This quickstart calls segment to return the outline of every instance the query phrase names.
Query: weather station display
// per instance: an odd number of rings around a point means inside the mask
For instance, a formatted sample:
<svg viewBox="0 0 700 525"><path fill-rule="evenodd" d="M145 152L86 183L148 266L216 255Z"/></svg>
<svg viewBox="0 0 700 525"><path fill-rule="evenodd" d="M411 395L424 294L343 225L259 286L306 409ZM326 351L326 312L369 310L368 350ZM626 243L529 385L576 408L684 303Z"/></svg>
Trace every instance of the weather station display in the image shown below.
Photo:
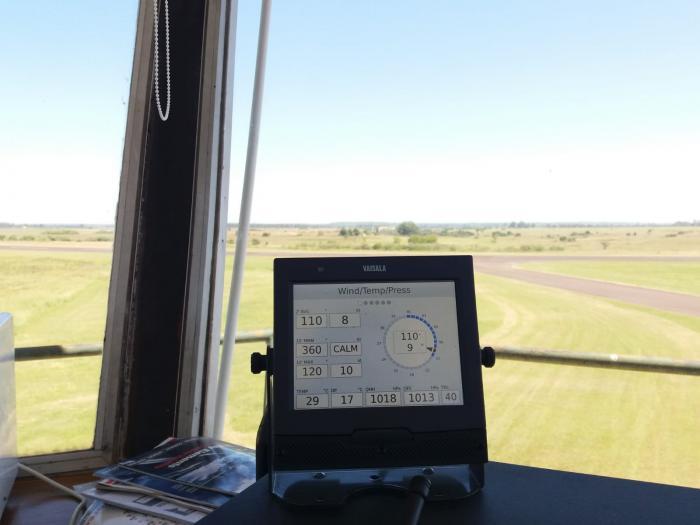
<svg viewBox="0 0 700 525"><path fill-rule="evenodd" d="M448 405L464 405L454 281L421 282L294 284L293 289L294 329L294 409L299 410Z"/></svg>

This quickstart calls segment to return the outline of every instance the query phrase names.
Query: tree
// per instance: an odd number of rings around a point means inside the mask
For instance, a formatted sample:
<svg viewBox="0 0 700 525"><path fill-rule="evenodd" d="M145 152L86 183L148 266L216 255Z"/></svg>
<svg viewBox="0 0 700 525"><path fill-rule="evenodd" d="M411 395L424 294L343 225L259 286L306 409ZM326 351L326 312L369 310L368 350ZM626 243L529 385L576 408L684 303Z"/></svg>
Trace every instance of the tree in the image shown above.
<svg viewBox="0 0 700 525"><path fill-rule="evenodd" d="M399 224L396 229L397 233L400 235L408 236L416 234L420 232L420 230L417 225L413 222L409 221L406 221Z"/></svg>

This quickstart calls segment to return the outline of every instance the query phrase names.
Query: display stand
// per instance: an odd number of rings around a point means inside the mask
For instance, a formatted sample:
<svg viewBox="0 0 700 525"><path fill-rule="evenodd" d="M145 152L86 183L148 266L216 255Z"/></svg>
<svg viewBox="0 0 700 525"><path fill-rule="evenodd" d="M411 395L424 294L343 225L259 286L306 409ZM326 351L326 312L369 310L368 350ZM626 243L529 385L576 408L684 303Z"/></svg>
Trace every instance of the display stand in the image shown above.
<svg viewBox="0 0 700 525"><path fill-rule="evenodd" d="M502 525L525 524L551 525L572 524L623 525L696 525L700 514L700 490L696 489L491 462L485 466L488 488L473 497L457 501L426 504L420 521L420 525ZM370 493L349 500L347 504L338 508L314 508L290 506L270 494L267 478L263 478L223 507L201 521L199 525L245 525L249 524L282 525L355 525L365 523L389 525L401 523L400 517L406 503L406 497L398 493Z"/></svg>

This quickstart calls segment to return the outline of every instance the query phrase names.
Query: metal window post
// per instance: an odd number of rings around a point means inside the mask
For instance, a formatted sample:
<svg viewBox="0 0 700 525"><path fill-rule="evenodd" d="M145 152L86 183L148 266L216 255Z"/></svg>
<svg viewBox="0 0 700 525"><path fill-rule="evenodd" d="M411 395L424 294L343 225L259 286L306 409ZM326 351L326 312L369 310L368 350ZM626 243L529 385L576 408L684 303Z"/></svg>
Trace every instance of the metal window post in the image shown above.
<svg viewBox="0 0 700 525"><path fill-rule="evenodd" d="M262 0L254 86L243 188L234 259L234 266L227 314L222 357L219 375L214 421L214 437L220 439L223 435L229 383L231 374L236 333L249 229L256 164L261 113L269 26L270 0Z"/></svg>

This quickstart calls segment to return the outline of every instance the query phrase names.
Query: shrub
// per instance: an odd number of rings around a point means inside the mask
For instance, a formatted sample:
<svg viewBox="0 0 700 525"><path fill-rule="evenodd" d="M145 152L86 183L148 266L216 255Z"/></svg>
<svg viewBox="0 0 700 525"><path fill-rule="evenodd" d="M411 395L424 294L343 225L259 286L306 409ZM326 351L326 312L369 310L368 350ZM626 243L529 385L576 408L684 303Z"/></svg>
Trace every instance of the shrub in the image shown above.
<svg viewBox="0 0 700 525"><path fill-rule="evenodd" d="M434 235L411 235L408 240L409 243L414 244L433 244L437 242L437 237Z"/></svg>
<svg viewBox="0 0 700 525"><path fill-rule="evenodd" d="M355 236L360 236L361 232L358 228L352 228L354 229L342 227L339 232L339 235L344 237Z"/></svg>
<svg viewBox="0 0 700 525"><path fill-rule="evenodd" d="M45 233L55 235L72 235L77 234L79 233L75 230L65 229L59 229L55 230L49 230Z"/></svg>
<svg viewBox="0 0 700 525"><path fill-rule="evenodd" d="M417 225L413 222L410 221L406 221L401 223L397 226L396 230L399 235L408 236L418 234L420 230Z"/></svg>
<svg viewBox="0 0 700 525"><path fill-rule="evenodd" d="M519 248L520 251L525 252L542 252L544 249L544 247L540 245L521 245Z"/></svg>

